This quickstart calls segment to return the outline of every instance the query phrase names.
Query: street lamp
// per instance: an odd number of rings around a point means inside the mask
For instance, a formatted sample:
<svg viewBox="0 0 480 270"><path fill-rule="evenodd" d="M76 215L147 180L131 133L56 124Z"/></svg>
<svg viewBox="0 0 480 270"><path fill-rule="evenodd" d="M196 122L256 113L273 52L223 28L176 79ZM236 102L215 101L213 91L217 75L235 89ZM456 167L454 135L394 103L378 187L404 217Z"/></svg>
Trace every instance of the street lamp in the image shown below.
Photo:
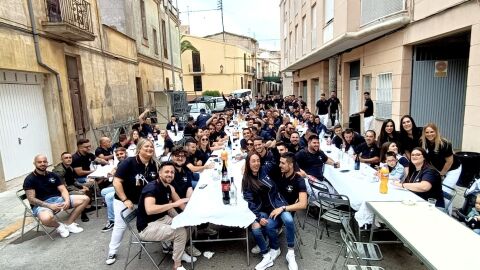
<svg viewBox="0 0 480 270"><path fill-rule="evenodd" d="M220 65L220 73L223 73L223 69L224 69L223 65Z"/></svg>

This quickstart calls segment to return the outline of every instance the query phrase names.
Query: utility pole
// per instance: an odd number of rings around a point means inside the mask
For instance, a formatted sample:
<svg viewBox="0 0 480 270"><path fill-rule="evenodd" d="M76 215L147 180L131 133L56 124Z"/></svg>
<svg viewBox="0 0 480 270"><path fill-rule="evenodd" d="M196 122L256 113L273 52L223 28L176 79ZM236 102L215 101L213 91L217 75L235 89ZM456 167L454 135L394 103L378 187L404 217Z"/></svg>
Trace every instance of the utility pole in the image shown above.
<svg viewBox="0 0 480 270"><path fill-rule="evenodd" d="M225 34L223 14L223 0L218 0L217 8L221 10L221 15L222 27L223 41L225 44Z"/></svg>

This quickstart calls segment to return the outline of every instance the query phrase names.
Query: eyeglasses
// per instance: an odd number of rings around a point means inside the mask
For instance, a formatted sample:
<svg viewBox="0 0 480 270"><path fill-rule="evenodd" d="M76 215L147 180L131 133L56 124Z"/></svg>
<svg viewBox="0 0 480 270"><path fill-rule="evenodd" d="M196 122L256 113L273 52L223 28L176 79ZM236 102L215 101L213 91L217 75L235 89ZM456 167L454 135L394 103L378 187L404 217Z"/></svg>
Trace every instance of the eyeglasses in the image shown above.
<svg viewBox="0 0 480 270"><path fill-rule="evenodd" d="M184 158L187 156L183 155L176 155L173 157L180 158Z"/></svg>
<svg viewBox="0 0 480 270"><path fill-rule="evenodd" d="M423 156L423 154L419 153L415 153L417 154L411 154L411 156Z"/></svg>

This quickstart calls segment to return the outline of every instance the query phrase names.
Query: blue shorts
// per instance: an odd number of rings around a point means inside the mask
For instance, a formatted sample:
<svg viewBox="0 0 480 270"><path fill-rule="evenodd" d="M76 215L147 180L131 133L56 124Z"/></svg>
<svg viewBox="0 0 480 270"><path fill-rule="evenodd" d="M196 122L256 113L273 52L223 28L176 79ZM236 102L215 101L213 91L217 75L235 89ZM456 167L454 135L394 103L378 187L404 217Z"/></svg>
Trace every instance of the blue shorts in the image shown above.
<svg viewBox="0 0 480 270"><path fill-rule="evenodd" d="M34 216L38 216L39 213L43 211L49 211L53 214L55 214L52 210L46 207L38 206L34 206L32 209L33 214ZM53 196L55 197L51 197L44 201L47 203L52 204L60 203L64 203L64 201L63 197L57 196ZM70 200L70 208L73 208L73 201L71 197L72 196L69 196Z"/></svg>

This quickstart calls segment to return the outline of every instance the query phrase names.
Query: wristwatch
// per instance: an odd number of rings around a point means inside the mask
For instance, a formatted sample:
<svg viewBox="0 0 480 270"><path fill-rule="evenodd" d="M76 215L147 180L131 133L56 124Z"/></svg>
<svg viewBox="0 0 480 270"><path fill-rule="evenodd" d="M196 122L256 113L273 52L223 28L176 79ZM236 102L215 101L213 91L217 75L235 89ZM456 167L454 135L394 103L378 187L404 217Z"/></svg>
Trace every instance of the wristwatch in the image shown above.
<svg viewBox="0 0 480 270"><path fill-rule="evenodd" d="M286 206L282 206L282 210L285 211L286 211Z"/></svg>

